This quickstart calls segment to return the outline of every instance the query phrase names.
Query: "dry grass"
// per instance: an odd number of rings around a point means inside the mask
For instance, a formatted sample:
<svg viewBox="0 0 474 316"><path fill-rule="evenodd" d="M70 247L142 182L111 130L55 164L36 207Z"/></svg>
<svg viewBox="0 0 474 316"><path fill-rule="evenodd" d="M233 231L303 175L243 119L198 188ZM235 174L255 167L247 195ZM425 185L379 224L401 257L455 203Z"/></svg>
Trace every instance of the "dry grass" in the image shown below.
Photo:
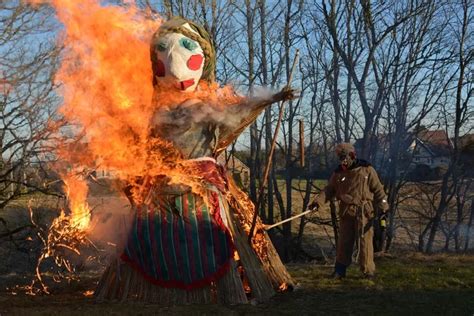
<svg viewBox="0 0 474 316"><path fill-rule="evenodd" d="M418 239L420 235L425 228L430 218L434 216L434 208L439 201L440 181L432 181L423 184L419 183L408 183L401 188L400 195L400 203L398 206L398 211L395 217L395 233L392 247L399 249L409 250L414 251L418 249ZM332 227L317 224L323 222L330 222L331 217L329 209L325 209L307 216L310 221L305 228L305 237L315 240L319 244L326 246L330 246L333 241ZM445 246L445 241L446 237L443 233L443 229L446 231L454 228L456 221L456 209L455 200L454 198L448 208L448 212L442 217L442 229L439 230L435 238L434 249L439 250ZM295 189L292 193L292 204L293 214L302 213L303 195ZM474 186L469 190L465 192L465 197L466 201L464 208L464 212L465 216L464 223L467 223L471 199L474 198ZM279 180L278 185L285 204L286 202L286 188L284 180ZM299 180L295 179L292 184L293 188L299 188L303 190L306 184L306 180ZM292 228L293 232L297 232L300 224L300 220L296 220L292 222ZM323 188L327 182L322 180L318 180L314 182L318 188ZM278 207L276 205L274 222L281 220ZM474 246L474 227L470 234L471 242L471 250ZM462 246L467 235L461 234ZM453 250L453 240L449 245Z"/></svg>
<svg viewBox="0 0 474 316"><path fill-rule="evenodd" d="M237 306L203 305L164 307L151 304L137 303L111 303L97 304L90 298L83 295L86 290L94 289L101 271L92 269L82 271L80 283L60 284L53 288L53 295L30 297L18 291L13 295L11 290L5 290L6 285L19 284L28 284L32 276L19 270L12 274L4 269L0 278L0 315L115 315L154 315L159 313L200 315L223 314L235 315L246 314L284 314L293 315L297 313L302 315L325 314L429 314L452 315L472 315L474 311L474 255L464 255L440 254L429 256L411 252L400 252L388 256L377 258L378 278L372 282L361 278L356 266L350 266L348 278L342 281L335 281L327 278L332 269L332 264L323 265L311 263L301 264L292 264L288 266L290 272L300 284L300 288L294 292L279 295L265 304ZM97 205L96 215L103 225L96 233L99 239L106 238L110 227L116 227L116 221L108 214L113 214L119 209L122 214L129 212L125 200L109 197L94 197L90 205ZM306 227L305 234L306 246L313 251L316 257L321 249L330 249L331 228L309 223ZM24 200L2 214L8 218L20 222L28 220L24 207L28 200ZM35 205L45 213L37 214L47 220L52 210L58 210L58 200L46 200ZM403 214L413 233L417 232L422 222L407 211ZM410 244L409 238L402 233L407 229L401 227L396 239L402 243L397 249L401 249ZM294 209L297 214L300 210L302 198L300 192L293 191ZM329 212L322 212L312 215L321 220L330 219ZM294 186L304 187L305 182L295 180ZM22 265L22 260L7 260L12 264ZM284 196L284 182L280 180L279 185ZM300 221L293 221L295 232ZM408 209L416 204L406 204Z"/></svg>
<svg viewBox="0 0 474 316"><path fill-rule="evenodd" d="M444 255L427 256L414 253L401 253L396 256L377 258L378 278L374 281L362 279L355 266L350 267L347 280L336 281L326 277L332 271L332 266L313 264L294 264L287 267L300 284L300 288L292 293L280 294L264 304L231 306L205 305L162 307L152 304L127 302L123 303L109 303L95 304L92 298L83 297L83 292L94 288L98 274L84 274L81 282L57 287L55 293L49 296L30 297L21 294L12 295L7 292L0 293L0 314L7 315L153 315L161 313L176 315L211 315L215 314L238 315L245 314L282 315L347 314L381 314L395 315L406 314L471 315L474 311L474 259L474 255Z"/></svg>

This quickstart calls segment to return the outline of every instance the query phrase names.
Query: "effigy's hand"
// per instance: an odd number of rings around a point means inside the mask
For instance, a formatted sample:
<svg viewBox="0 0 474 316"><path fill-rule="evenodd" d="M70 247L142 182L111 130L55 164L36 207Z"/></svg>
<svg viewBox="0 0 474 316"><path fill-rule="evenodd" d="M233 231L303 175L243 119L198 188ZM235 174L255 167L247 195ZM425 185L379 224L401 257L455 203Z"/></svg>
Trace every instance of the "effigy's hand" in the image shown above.
<svg viewBox="0 0 474 316"><path fill-rule="evenodd" d="M281 91L274 95L274 102L283 101L287 101L299 98L299 90L294 89L290 87L286 87L281 90Z"/></svg>

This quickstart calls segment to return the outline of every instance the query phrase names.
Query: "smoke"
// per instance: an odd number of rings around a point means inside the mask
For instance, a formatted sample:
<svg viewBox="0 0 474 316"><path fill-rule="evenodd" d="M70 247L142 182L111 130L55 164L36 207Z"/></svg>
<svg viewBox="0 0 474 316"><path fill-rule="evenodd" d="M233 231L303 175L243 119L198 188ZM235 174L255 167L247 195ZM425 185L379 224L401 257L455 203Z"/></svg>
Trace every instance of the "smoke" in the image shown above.
<svg viewBox="0 0 474 316"><path fill-rule="evenodd" d="M125 245L131 223L131 210L130 203L124 197L110 196L109 197L93 198L88 201L94 205L93 215L94 214L89 234L94 243L102 245L102 249L106 251L108 255L114 255L114 251L121 251Z"/></svg>
<svg viewBox="0 0 474 316"><path fill-rule="evenodd" d="M154 114L151 122L151 126L156 126L172 124L175 125L184 125L190 120L195 124L213 123L219 126L231 128L239 125L254 109L254 105L266 101L271 100L275 92L267 88L259 87L254 90L252 97L246 98L242 96L238 96L234 90L229 86L222 88L215 87L214 97L205 96L201 99L197 98L199 91L191 94L181 93L179 97L188 96L193 97L185 100L176 100L174 104L166 106L160 106Z"/></svg>

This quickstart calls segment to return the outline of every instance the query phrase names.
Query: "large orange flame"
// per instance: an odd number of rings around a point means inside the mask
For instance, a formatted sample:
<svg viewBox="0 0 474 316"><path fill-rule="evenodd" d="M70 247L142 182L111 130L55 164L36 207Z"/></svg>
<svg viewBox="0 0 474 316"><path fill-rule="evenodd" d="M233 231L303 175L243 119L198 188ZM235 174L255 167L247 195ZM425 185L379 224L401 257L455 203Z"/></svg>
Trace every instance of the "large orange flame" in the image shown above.
<svg viewBox="0 0 474 316"><path fill-rule="evenodd" d="M56 10L58 19L64 24L64 33L61 40L65 48L62 65L55 79L61 84L61 90L64 101L60 111L76 133L83 136L79 146L70 143L58 149L59 159L69 162L69 170L80 168L97 168L99 163L101 168L115 170L120 178L127 179L148 175L166 175L172 183L185 183L199 192L198 185L192 185L199 181L199 177L186 167L186 164L180 164L177 153L168 142L157 139L150 141L148 124L156 107L178 104L188 98L197 98L223 105L237 102L231 89L218 89L217 84L201 84L201 90L191 95L173 90L154 91L160 94L159 103L152 104L153 87L152 82L152 72L149 51L151 37L161 24L161 19L150 19L132 4L125 7L113 6L101 6L97 0L52 0L47 2L52 4ZM69 174L65 179L68 190L73 223L84 230L88 225L87 188L85 181ZM150 151L158 147L166 150L155 151L150 157ZM30 0L35 5L46 1ZM170 164L170 157L175 163Z"/></svg>
<svg viewBox="0 0 474 316"><path fill-rule="evenodd" d="M56 10L58 19L65 25L64 33L61 39L65 49L62 64L56 78L61 85L64 103L60 110L69 124L76 126L75 131L83 134L83 146L66 146L59 150L60 158L69 162L73 170L79 167L96 168L95 162L99 157L103 168L113 168L120 171L122 176L140 173L144 166L144 151L139 149L140 142L145 139L147 132L147 122L151 113L152 83L152 73L149 63L149 42L153 32L160 26L160 20L149 20L134 7L102 6L96 0L54 0L49 2ZM86 202L87 194L87 184L84 180L69 173L64 178L67 190L72 222L83 230L88 227L90 213ZM32 0L33 4L45 1Z"/></svg>
<svg viewBox="0 0 474 316"><path fill-rule="evenodd" d="M69 206L72 211L71 225L80 230L84 230L89 227L90 219L90 209L88 203L86 202L88 190L87 183L80 178L76 174L70 173L62 177L65 184L65 187L69 202Z"/></svg>

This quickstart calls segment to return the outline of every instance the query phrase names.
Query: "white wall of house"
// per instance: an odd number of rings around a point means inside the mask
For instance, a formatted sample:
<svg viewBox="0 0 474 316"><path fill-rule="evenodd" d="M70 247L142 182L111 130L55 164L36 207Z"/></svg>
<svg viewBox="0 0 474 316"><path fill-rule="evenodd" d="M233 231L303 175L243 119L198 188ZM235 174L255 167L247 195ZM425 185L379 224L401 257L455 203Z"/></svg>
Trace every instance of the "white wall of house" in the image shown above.
<svg viewBox="0 0 474 316"><path fill-rule="evenodd" d="M413 155L411 165L414 166L423 164L428 166L433 169L439 167L447 167L449 164L449 157L441 156L436 156L428 150L422 145L415 142L413 142L410 147L411 150L413 150Z"/></svg>

